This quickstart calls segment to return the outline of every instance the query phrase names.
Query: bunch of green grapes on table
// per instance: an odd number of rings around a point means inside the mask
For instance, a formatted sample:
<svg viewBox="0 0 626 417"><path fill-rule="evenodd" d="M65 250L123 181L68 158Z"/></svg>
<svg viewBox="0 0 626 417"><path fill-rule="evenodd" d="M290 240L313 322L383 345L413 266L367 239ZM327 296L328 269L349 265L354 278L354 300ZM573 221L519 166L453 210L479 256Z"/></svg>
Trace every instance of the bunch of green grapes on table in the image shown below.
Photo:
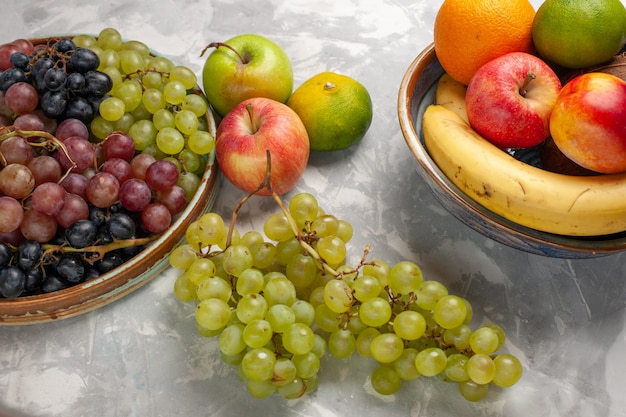
<svg viewBox="0 0 626 417"><path fill-rule="evenodd" d="M316 389L319 382L320 358L327 352L336 358L347 358L355 353L375 360L379 365L371 374L371 384L376 392L386 396L397 392L404 382L421 377L438 376L445 381L456 383L462 396L470 401L478 401L486 395L490 386L511 387L522 375L522 365L514 355L499 352L505 341L505 333L499 325L486 324L474 329L470 327L472 308L467 300L449 293L444 285L434 280L424 280L420 267L407 259L392 265L382 259L368 260L369 247L357 265L346 265L346 245L351 239L353 231L350 223L324 211L311 193L296 193L286 206L275 192L272 196L282 211L270 215L264 220L263 233L253 230L240 235L236 226L237 212L250 196L244 197L235 210L228 226L221 215L213 212L204 214L188 228L185 241L170 254L170 264L181 271L174 284L174 293L180 301L196 303L195 324L199 335L218 338L222 359L236 368L253 397L266 397L276 392L287 398L296 398Z"/></svg>

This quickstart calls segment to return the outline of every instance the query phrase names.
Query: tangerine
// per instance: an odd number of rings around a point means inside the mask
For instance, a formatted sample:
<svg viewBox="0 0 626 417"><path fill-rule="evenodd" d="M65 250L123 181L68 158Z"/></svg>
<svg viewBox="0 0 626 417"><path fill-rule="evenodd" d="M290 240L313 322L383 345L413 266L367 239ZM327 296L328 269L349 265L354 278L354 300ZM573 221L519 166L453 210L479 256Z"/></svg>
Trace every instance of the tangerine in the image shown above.
<svg viewBox="0 0 626 417"><path fill-rule="evenodd" d="M529 0L445 0L438 11L434 25L434 46L437 57L443 68L453 79L467 85L476 70L491 60L510 52L521 52L534 53L532 34L532 25L536 11Z"/></svg>

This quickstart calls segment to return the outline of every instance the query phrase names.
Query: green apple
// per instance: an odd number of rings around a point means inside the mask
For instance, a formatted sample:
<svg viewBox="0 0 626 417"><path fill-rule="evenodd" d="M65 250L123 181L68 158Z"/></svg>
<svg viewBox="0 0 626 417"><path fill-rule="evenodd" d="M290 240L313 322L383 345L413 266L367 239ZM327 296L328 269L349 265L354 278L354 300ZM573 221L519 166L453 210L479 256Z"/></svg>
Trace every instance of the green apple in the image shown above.
<svg viewBox="0 0 626 417"><path fill-rule="evenodd" d="M293 91L293 69L289 58L282 48L270 39L256 34L243 34L232 38L228 41L211 43L205 50L211 47L215 48L205 61L202 74L204 91L208 100L219 115L223 116L239 103L249 98L260 97L269 98L282 103L287 101Z"/></svg>

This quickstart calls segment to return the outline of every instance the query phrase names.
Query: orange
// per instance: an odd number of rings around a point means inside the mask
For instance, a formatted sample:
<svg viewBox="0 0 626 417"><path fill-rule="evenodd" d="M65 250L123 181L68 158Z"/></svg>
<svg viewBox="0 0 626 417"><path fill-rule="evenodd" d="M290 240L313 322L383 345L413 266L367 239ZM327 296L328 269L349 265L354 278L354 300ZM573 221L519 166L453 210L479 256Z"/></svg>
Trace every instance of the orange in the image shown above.
<svg viewBox="0 0 626 417"><path fill-rule="evenodd" d="M368 91L362 84L348 76L330 72L322 72L303 82L292 94L287 102L288 106L298 114L306 129L309 137L311 151L331 151L344 149L349 147L362 139L369 128L373 117L372 101Z"/></svg>
<svg viewBox="0 0 626 417"><path fill-rule="evenodd" d="M467 85L477 69L491 60L510 52L522 52L533 53L532 25L535 14L535 9L528 0L445 0L438 11L434 25L434 46L437 57L443 68L453 79Z"/></svg>
<svg viewBox="0 0 626 417"><path fill-rule="evenodd" d="M567 68L581 68L593 66L606 62L619 52L626 41L626 9L620 0L546 0L537 11L533 26L533 39L538 53L547 60Z"/></svg>

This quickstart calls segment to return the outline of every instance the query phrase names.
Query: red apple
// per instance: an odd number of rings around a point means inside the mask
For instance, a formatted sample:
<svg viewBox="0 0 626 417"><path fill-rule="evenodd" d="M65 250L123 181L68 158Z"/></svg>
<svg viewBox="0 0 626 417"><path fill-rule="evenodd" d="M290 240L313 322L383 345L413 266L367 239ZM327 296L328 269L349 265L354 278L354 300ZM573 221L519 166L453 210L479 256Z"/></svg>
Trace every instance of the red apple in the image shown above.
<svg viewBox="0 0 626 417"><path fill-rule="evenodd" d="M583 167L601 173L613 173L626 172L626 82L615 76L603 73L588 73L579 76L566 83L558 97L550 121L550 129L553 140L560 150L569 158Z"/></svg>
<svg viewBox="0 0 626 417"><path fill-rule="evenodd" d="M526 148L541 144L549 135L549 120L552 109L562 86L558 76L544 61L533 55L522 52L513 52L501 56L480 67L468 84L466 95L466 104L469 121L472 127L484 137L501 148Z"/></svg>
<svg viewBox="0 0 626 417"><path fill-rule="evenodd" d="M237 187L247 192L252 192L263 183L267 169L267 149L270 153L271 163L270 183L273 189L279 195L288 192L298 183L308 162L309 152L309 140L305 127L297 114L285 104L271 99L258 97L245 100L234 107L221 121L216 133L216 159L225 177ZM268 190L263 188L257 195L269 195Z"/></svg>

